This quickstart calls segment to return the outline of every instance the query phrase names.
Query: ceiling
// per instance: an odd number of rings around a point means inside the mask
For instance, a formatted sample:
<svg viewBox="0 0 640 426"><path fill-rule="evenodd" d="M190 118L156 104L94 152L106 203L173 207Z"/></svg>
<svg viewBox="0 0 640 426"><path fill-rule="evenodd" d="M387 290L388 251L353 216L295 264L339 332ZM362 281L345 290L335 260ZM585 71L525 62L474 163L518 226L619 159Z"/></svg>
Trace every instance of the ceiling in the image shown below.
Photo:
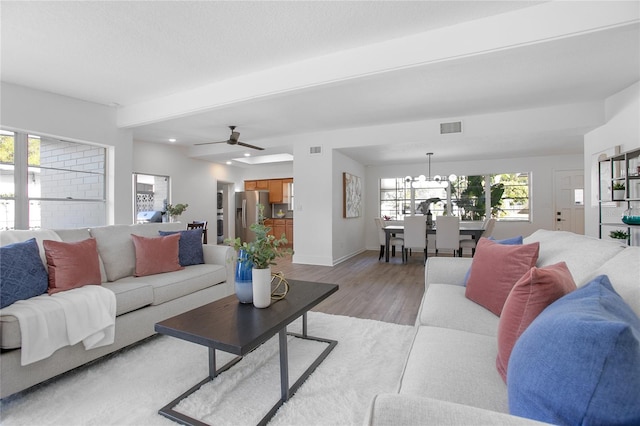
<svg viewBox="0 0 640 426"><path fill-rule="evenodd" d="M228 125L237 125L243 141L267 148L251 154L293 153L293 143L310 134L450 118L458 118L557 105L600 101L640 80L640 25L636 11L625 24L598 28L598 17L576 14L596 23L568 28L565 35L543 38L547 27L554 27L553 19L537 20L548 2L510 1L313 1L279 2L257 1L98 1L16 2L3 0L0 4L1 22L1 80L7 82L118 108L119 121L132 130L135 140L167 144L172 137L194 157L220 163L242 155L246 149L222 144L193 148L196 143L225 140L229 137ZM515 156L581 153L583 134L591 128L558 128L511 136L480 136L466 131L445 154L459 159L495 155L508 149ZM424 135L419 132L372 146L360 143L340 148L345 154L367 165L410 162L425 156ZM518 39L521 28L508 28L508 23L529 22L531 34ZM559 6L566 15L591 2L578 2ZM482 50L486 38L493 48Z"/></svg>

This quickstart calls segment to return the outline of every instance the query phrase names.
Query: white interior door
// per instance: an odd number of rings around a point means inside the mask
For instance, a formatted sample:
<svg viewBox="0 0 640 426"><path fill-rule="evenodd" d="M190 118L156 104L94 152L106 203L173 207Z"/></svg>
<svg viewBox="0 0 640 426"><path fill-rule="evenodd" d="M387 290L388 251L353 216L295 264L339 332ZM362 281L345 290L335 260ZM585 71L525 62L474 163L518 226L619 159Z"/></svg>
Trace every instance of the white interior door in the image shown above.
<svg viewBox="0 0 640 426"><path fill-rule="evenodd" d="M573 232L579 234L584 234L584 172L580 170L565 170L554 172L555 194L555 229L557 230Z"/></svg>

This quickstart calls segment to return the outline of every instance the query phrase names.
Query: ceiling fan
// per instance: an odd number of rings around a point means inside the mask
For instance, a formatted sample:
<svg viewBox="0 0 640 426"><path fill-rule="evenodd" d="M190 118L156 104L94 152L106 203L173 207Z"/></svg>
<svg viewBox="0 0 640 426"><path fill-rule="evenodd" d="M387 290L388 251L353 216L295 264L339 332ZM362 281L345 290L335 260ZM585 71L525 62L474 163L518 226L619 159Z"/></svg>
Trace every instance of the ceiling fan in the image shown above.
<svg viewBox="0 0 640 426"><path fill-rule="evenodd" d="M236 126L228 126L231 130L231 134L229 139L224 141L210 142L198 143L194 145L204 145L213 144L226 143L230 145L237 145L246 147L258 150L264 150L264 148L248 144L244 142L239 141L240 133L235 131Z"/></svg>

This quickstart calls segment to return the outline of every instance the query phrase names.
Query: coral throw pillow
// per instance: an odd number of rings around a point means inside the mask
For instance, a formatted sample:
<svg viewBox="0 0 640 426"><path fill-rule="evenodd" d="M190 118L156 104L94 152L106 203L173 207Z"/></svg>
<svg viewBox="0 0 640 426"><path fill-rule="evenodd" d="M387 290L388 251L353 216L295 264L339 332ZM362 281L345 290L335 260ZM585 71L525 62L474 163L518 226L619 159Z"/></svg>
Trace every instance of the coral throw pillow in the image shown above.
<svg viewBox="0 0 640 426"><path fill-rule="evenodd" d="M503 245L484 238L479 240L473 260L465 294L467 298L479 304L499 316L506 300L512 288L519 279L536 264L539 252L539 242L523 245Z"/></svg>
<svg viewBox="0 0 640 426"><path fill-rule="evenodd" d="M68 290L86 285L100 285L102 281L100 271L96 240L91 238L77 242L63 242L48 240L43 241L49 274L48 287L48 293L53 294L62 291Z"/></svg>
<svg viewBox="0 0 640 426"><path fill-rule="evenodd" d="M511 354L513 347L520 336L533 321L545 308L558 299L576 289L576 285L565 262L555 264L541 268L533 267L516 283L509 294L502 310L499 322L497 339L498 343L498 354L496 360L496 368L505 382L509 358Z"/></svg>
<svg viewBox="0 0 640 426"><path fill-rule="evenodd" d="M134 235L132 234L136 257L135 276L139 277L184 269L179 262L179 246L180 234L150 238Z"/></svg>

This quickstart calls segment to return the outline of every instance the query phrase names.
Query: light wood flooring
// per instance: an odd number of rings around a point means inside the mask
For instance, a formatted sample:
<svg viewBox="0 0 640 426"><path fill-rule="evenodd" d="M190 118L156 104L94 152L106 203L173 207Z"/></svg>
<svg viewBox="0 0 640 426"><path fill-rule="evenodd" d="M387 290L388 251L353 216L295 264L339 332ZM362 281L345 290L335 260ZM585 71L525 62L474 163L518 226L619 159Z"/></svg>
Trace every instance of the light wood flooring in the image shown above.
<svg viewBox="0 0 640 426"><path fill-rule="evenodd" d="M414 325L424 290L424 267L422 255L414 253L406 264L402 263L400 253L390 259L389 263L384 263L384 258L378 261L378 251L366 251L333 267L296 264L292 264L290 257L276 259L277 266L272 266L272 272L284 272L285 278L309 281L332 283L340 285L339 291L311 310L327 313L382 321L407 325Z"/></svg>

